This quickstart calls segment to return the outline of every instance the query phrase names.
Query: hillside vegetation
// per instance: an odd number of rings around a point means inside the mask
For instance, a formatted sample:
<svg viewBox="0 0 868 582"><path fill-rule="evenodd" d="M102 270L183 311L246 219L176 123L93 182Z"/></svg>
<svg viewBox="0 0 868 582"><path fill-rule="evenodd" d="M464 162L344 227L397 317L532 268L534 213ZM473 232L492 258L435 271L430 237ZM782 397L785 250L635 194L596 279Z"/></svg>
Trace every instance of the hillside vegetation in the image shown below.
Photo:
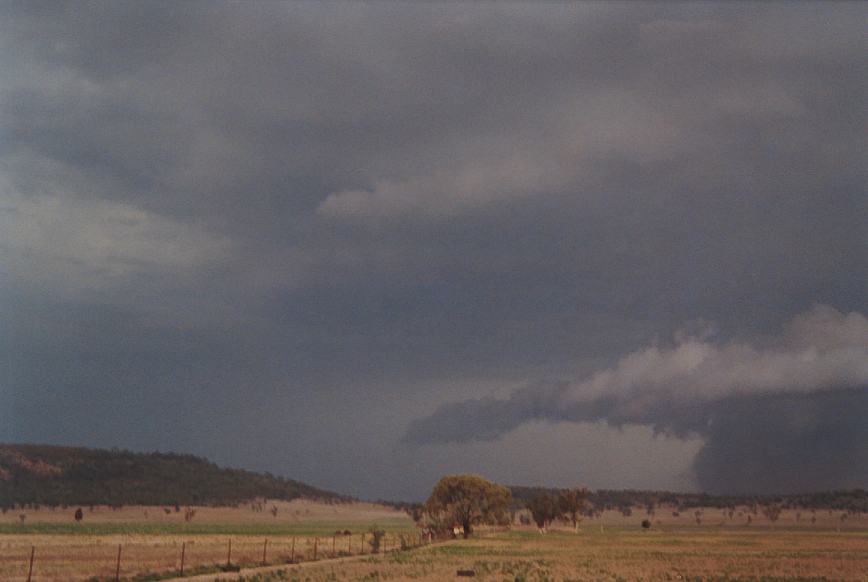
<svg viewBox="0 0 868 582"><path fill-rule="evenodd" d="M349 501L349 498L293 480L244 470L221 468L201 457L166 453L148 453L41 445L0 444L0 507L7 508L24 505L60 506L65 505L231 505L257 498L288 500L305 498L331 502Z"/></svg>

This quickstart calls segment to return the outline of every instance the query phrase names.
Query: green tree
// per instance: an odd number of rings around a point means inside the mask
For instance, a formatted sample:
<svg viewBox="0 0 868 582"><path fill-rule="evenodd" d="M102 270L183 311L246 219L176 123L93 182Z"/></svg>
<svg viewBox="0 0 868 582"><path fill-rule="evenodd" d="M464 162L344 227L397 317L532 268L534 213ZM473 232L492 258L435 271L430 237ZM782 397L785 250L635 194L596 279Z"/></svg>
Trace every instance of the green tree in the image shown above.
<svg viewBox="0 0 868 582"><path fill-rule="evenodd" d="M511 494L508 488L496 484L476 475L449 475L441 478L435 486L425 505L426 512L431 516L433 521L449 525L450 521L463 527L465 538L469 537L474 526L480 524L503 524L509 522L509 509L511 502Z"/></svg>

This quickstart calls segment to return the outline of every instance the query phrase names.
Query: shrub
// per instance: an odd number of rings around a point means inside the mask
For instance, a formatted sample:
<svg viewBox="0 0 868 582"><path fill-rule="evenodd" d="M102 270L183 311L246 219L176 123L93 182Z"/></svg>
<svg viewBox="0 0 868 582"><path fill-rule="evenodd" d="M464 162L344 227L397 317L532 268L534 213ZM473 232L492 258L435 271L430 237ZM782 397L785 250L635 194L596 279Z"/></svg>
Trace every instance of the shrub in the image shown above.
<svg viewBox="0 0 868 582"><path fill-rule="evenodd" d="M369 529L370 537L368 540L368 542L371 548L371 553L378 553L380 550L382 542L386 534L384 530L378 528L378 526L374 525Z"/></svg>

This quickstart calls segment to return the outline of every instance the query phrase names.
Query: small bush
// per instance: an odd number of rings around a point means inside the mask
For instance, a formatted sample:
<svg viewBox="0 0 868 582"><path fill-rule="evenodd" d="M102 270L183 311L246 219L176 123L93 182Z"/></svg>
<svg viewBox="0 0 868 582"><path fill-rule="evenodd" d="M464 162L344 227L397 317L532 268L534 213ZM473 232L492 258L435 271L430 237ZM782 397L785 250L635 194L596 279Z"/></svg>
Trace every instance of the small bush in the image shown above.
<svg viewBox="0 0 868 582"><path fill-rule="evenodd" d="M367 540L371 548L371 553L377 553L379 552L384 538L387 533L383 530L378 528L378 526L374 525L369 529L370 538Z"/></svg>

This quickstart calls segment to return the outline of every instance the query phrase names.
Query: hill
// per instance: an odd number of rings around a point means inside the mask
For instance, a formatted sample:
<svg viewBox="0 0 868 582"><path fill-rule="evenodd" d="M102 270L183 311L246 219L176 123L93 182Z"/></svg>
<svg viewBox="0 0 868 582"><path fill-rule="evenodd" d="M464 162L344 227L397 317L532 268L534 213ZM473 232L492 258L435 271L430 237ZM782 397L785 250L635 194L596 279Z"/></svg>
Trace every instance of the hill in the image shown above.
<svg viewBox="0 0 868 582"><path fill-rule="evenodd" d="M349 498L293 480L244 470L221 468L202 457L166 453L137 453L113 449L109 450L40 445L0 444L0 507L10 508L16 505L43 505L48 506L71 505L232 505L256 498L287 500L305 498L331 502L351 501Z"/></svg>

